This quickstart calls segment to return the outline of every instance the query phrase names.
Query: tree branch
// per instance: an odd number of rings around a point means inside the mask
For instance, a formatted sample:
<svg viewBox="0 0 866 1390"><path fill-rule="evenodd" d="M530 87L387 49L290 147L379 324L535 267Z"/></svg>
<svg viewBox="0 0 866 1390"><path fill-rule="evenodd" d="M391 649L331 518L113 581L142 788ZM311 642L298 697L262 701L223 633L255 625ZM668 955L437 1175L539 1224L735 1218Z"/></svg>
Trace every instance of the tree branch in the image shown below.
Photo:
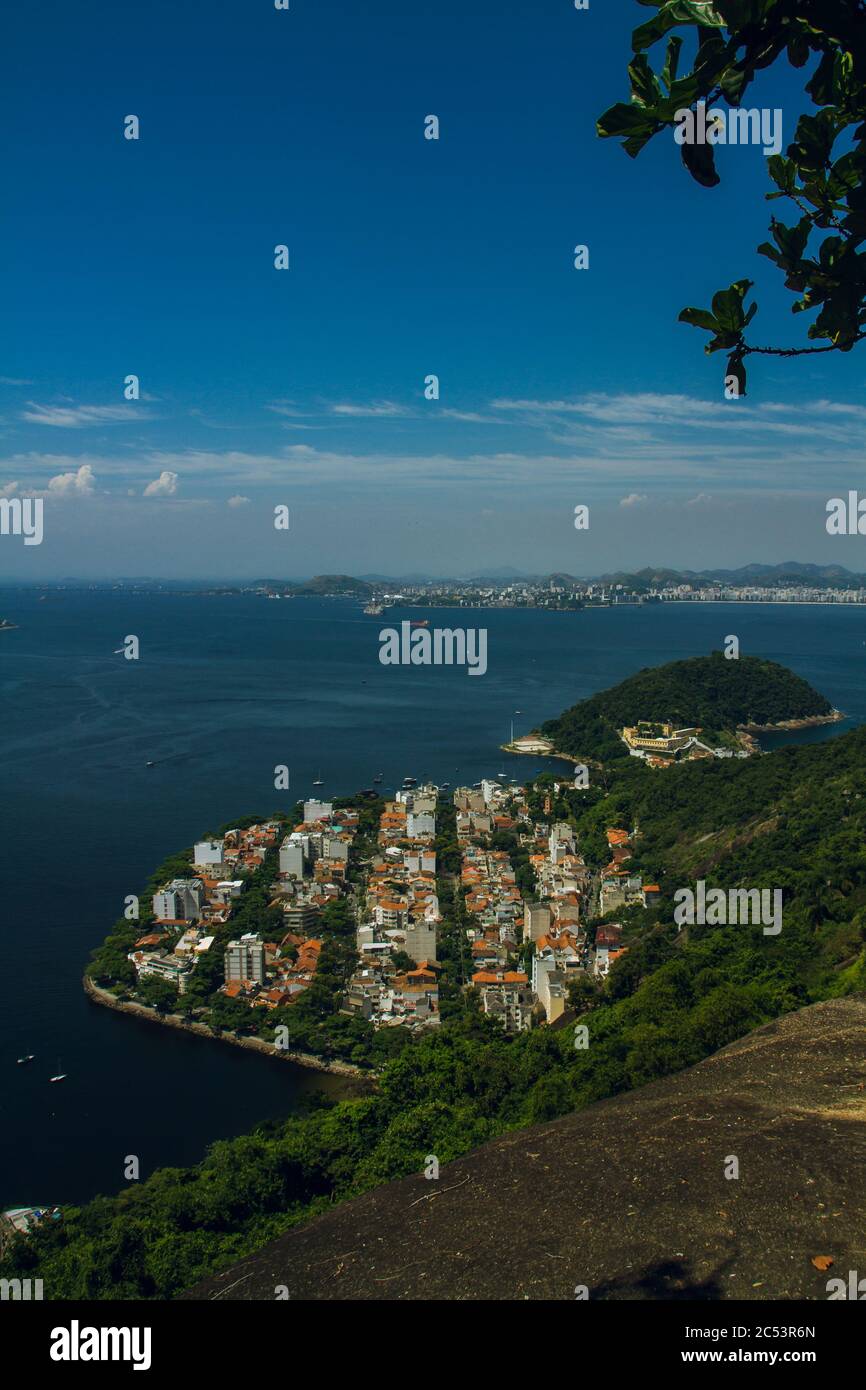
<svg viewBox="0 0 866 1390"><path fill-rule="evenodd" d="M785 357L829 352L841 350L837 344L832 344L818 347L788 348L751 347L744 344L741 349L741 355L753 354L774 355ZM866 337L866 333L857 333L854 342L859 341Z"/></svg>

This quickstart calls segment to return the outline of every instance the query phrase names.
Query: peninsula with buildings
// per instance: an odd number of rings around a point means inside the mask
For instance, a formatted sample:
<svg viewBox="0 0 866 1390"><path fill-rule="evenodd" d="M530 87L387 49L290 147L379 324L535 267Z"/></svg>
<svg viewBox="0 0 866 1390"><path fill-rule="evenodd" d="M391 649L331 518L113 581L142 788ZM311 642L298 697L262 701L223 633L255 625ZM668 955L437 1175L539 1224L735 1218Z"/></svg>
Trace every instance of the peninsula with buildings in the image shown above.
<svg viewBox="0 0 866 1390"><path fill-rule="evenodd" d="M207 835L156 874L134 920L121 919L88 966L86 984L95 999L134 1008L321 1065L333 1062L375 1071L417 1032L437 1027L470 1003L510 1034L554 1023L584 994L593 994L629 944L626 925L614 915L657 905L662 886L631 865L635 824L612 822L586 847L575 828L577 812L600 795L586 767L576 769L574 783L540 779L523 786L502 776L454 789L408 778L389 798L368 791L351 798L299 802L291 814L251 818ZM732 660L717 653L646 670L572 708L512 749L591 758L607 779L628 758L652 770L695 761L748 758L744 729L830 721L843 717L802 679L775 663L750 656Z"/></svg>
<svg viewBox="0 0 866 1390"><path fill-rule="evenodd" d="M356 804L309 800L298 806L297 819L277 817L212 834L193 845L187 861L171 860L170 876L156 875L155 889L135 922L119 921L88 967L86 982L92 997L193 1024L233 1039L253 1038L298 1060L334 1060L374 1069L415 1033L440 1026L474 991L478 1008L511 1035L561 1018L573 994L598 988L625 947L620 923L610 922L591 935L590 924L618 909L653 903L660 889L627 869L631 831L614 826L606 835L611 858L605 866L588 866L569 822L558 819L554 804L567 785L554 780L547 792L488 778L476 786L448 789L431 784L397 789L393 799L366 796Z"/></svg>

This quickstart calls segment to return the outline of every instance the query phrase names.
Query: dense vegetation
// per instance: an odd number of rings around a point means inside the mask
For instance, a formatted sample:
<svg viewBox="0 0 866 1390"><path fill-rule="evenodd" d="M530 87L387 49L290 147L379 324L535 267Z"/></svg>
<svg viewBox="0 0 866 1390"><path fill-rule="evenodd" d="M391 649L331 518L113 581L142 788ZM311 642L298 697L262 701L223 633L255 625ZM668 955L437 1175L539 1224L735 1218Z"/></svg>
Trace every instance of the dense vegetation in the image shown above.
<svg viewBox="0 0 866 1390"><path fill-rule="evenodd" d="M384 1067L374 1094L330 1105L213 1146L202 1164L190 1170L165 1169L115 1197L99 1198L14 1246L1 1273L38 1273L48 1298L165 1298L331 1203L398 1176L422 1169L428 1153L444 1162L509 1129L546 1120L688 1066L767 1020L816 1000L866 987L866 729L818 745L784 749L756 759L676 766L661 776L631 760L614 771L609 791L552 791L552 778L542 777L536 805L545 790L554 797L553 814L573 822L587 847L601 844L607 825L636 827L636 864L659 879L664 891L660 906L627 918L628 953L613 968L603 995L586 999L577 1020L589 1029L589 1049L576 1049L573 1021L509 1039L479 1014L459 986L468 966L459 936L464 908L458 892L444 893L446 916L442 955L448 967L441 1029L414 1040ZM784 889L784 927L779 937L763 936L760 927L672 927L672 893L701 875L710 884Z"/></svg>
<svg viewBox="0 0 866 1390"><path fill-rule="evenodd" d="M579 757L610 760L629 756L618 734L621 727L634 725L640 720L670 722L677 727L700 726L706 736L731 742L738 724L766 725L788 720L830 714L830 703L801 678L775 662L747 655L730 661L717 651L709 655L644 669L612 688L577 704L543 725L540 732L553 741L556 750Z"/></svg>
<svg viewBox="0 0 866 1390"><path fill-rule="evenodd" d="M344 575L321 575L299 584L283 586L301 595L312 595L369 597L374 591L374 586L367 581Z"/></svg>

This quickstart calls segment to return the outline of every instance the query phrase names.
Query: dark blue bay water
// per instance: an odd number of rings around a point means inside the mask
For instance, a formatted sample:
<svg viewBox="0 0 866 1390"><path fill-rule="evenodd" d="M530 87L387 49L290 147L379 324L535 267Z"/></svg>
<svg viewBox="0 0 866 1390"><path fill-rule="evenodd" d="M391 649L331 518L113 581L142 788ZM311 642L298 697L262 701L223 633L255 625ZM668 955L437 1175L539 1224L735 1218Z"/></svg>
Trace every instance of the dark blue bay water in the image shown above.
<svg viewBox="0 0 866 1390"><path fill-rule="evenodd" d="M850 716L849 723L801 736L827 738L866 718L866 609L724 605L679 605L555 614L507 611L460 614L459 621L489 629L489 671L479 679L457 669L385 668L378 663L378 629L392 619L367 618L351 602L62 592L47 595L13 589L0 592L0 612L20 626L0 635L3 795L3 1004L0 1010L0 1205L74 1201L121 1187L124 1155L139 1154L144 1175L157 1166L196 1162L210 1141L291 1111L312 1088L341 1086L333 1079L105 1011L87 1002L79 983L88 952L165 855L236 815L268 812L309 792L320 771L328 794L355 792L381 771L390 790L407 775L470 783L505 768L511 776L527 776L544 764L500 753L514 711L520 732L640 668L720 648L728 632L740 636L742 651L777 659L804 676ZM130 663L114 653L129 632L141 640L141 660ZM291 794L273 791L273 767L290 766ZM61 1087L46 1084L59 1059L71 1078ZM14 1065L24 1051L38 1054L28 1069ZM459 616L438 611L444 626Z"/></svg>

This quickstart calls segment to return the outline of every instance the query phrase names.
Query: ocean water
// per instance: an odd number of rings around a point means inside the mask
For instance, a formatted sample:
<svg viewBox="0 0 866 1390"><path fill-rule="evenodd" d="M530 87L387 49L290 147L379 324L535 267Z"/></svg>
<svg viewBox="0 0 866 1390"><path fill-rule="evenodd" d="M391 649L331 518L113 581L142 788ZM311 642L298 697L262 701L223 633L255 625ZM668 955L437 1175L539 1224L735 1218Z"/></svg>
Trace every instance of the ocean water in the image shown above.
<svg viewBox="0 0 866 1390"><path fill-rule="evenodd" d="M164 856L236 816L270 811L311 793L319 775L325 796L352 793L384 773L383 790L393 790L405 776L470 783L503 770L519 779L552 764L500 752L511 731L525 732L573 703L644 667L721 648L728 633L738 634L742 652L776 659L805 677L850 717L844 724L801 733L795 741L829 738L866 719L866 609L772 605L672 605L565 613L424 610L433 624L484 627L488 632L488 672L480 678L458 668L384 667L378 662L378 630L422 610L368 617L351 601L53 591L0 589L0 612L19 626L0 635L0 744L3 773L3 1006L0 1010L0 1205L73 1202L122 1187L126 1155L138 1154L143 1176L158 1166L195 1163L214 1139L242 1132L261 1119L291 1113L311 1090L344 1087L332 1078L109 1012L87 1001L79 982L89 953ZM116 654L128 633L140 637L140 661ZM290 768L290 792L273 790L275 765ZM46 1084L59 1064L70 1076L61 1087ZM24 1051L37 1055L28 1068L14 1062Z"/></svg>

